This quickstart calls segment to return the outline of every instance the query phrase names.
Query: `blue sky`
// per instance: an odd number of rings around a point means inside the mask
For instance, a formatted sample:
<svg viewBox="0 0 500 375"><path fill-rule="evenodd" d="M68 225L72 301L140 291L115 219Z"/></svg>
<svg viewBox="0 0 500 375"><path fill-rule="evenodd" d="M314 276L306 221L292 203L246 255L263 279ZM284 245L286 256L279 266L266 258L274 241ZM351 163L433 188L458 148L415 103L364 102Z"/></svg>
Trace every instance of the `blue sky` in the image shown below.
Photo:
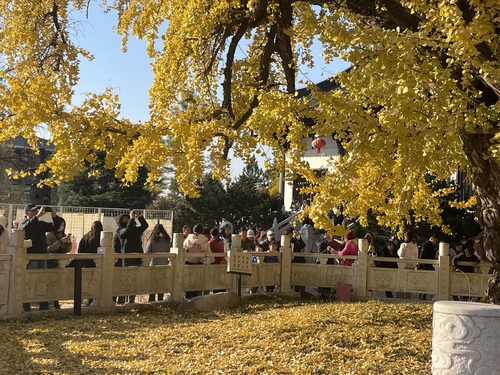
<svg viewBox="0 0 500 375"><path fill-rule="evenodd" d="M79 43L96 57L90 62L83 60L81 66L81 77L80 82L76 89L77 99L84 91L101 92L108 86L115 87L121 99L123 116L135 121L140 120L144 121L148 119L148 90L151 85L153 77L150 66L150 61L145 51L146 43L131 37L128 44L128 50L125 54L121 50L121 38L113 29L117 19L113 13L104 14L101 8L91 2L88 19L84 19L78 27L78 35L74 35ZM348 64L342 61L337 61L329 65L321 64L318 56L318 66L313 71L301 67L301 72L305 73L312 82L319 82L348 67ZM304 79L304 74L299 74L299 78Z"/></svg>
<svg viewBox="0 0 500 375"><path fill-rule="evenodd" d="M94 55L94 61L82 60L81 64L80 81L75 90L76 96L75 100L83 99L83 92L93 92L100 93L104 91L106 87L113 87L120 98L122 105L122 115L134 121L146 121L148 117L148 90L152 83L153 76L150 66L150 61L145 51L146 41L140 41L132 37L129 42L127 53L123 53L121 49L121 37L112 29L116 22L116 17L112 14L104 14L101 8L97 7L96 4L91 4L89 11L89 18L78 27L79 33L76 37L80 45L86 49Z"/></svg>
<svg viewBox="0 0 500 375"><path fill-rule="evenodd" d="M122 106L122 116L128 118L132 121L146 121L149 117L148 103L149 105L148 90L152 83L153 75L151 71L150 62L145 50L147 42L138 40L133 37L129 38L127 52L123 53L121 49L121 37L112 29L116 22L116 17L114 13L104 14L102 9L95 4L91 2L88 20L83 13L78 15L82 21L76 28L77 31L74 36L79 44L94 55L94 61L83 60L81 64L81 76L79 84L75 89L75 102L83 100L83 93L87 91L99 93L103 92L105 88L110 86L115 88L115 92L119 95ZM318 82L326 79L338 72L347 68L348 64L342 61L337 61L328 65L322 64L318 53L317 67L313 70L301 68L299 78L303 80L306 73L308 79L314 82ZM238 170L241 166L237 166L233 173L239 174Z"/></svg>

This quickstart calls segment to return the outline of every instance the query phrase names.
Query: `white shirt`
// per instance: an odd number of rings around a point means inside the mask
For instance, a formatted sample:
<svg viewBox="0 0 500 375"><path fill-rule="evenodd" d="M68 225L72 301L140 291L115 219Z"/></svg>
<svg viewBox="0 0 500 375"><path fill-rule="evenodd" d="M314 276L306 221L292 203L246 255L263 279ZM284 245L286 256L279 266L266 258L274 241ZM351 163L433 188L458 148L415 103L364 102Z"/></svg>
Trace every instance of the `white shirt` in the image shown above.
<svg viewBox="0 0 500 375"><path fill-rule="evenodd" d="M405 243L407 242L403 242L397 252L398 256L402 259L418 259L418 255L419 251L417 246L415 243L411 242ZM407 263L405 268L410 269L414 269L416 266L416 262L414 263Z"/></svg>

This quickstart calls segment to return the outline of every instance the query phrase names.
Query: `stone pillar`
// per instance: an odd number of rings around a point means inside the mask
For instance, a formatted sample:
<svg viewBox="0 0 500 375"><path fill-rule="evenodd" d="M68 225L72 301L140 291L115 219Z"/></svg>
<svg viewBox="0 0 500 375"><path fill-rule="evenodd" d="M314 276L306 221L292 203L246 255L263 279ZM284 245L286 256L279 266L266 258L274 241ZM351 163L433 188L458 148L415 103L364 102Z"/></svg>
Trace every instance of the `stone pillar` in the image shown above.
<svg viewBox="0 0 500 375"><path fill-rule="evenodd" d="M359 239L357 240L358 244L358 247L360 252L362 252L367 253L368 249L368 240L366 239Z"/></svg>
<svg viewBox="0 0 500 375"><path fill-rule="evenodd" d="M232 237L232 242L231 249L229 250L236 251L241 251L241 235L239 234L233 234Z"/></svg>
<svg viewBox="0 0 500 375"><path fill-rule="evenodd" d="M355 295L358 297L367 297L367 279L368 257L367 251L368 249L368 239L359 239L358 244L359 250L358 254L356 276L356 284L354 287Z"/></svg>
<svg viewBox="0 0 500 375"><path fill-rule="evenodd" d="M172 262L173 283L171 296L172 300L178 302L184 300L184 287L183 283L184 277L185 255L185 249L183 248L184 238L183 233L174 233L173 238L173 245L171 249L171 253L175 253L177 255L173 258L169 258Z"/></svg>
<svg viewBox="0 0 500 375"><path fill-rule="evenodd" d="M230 286L229 290L232 292L237 293L239 292L239 282L242 278L242 276L238 274L230 274ZM231 252L235 252L242 251L241 246L241 235L239 234L233 234L232 237L232 245L230 250ZM230 260L228 258L228 264ZM243 291L243 286L241 286L241 287Z"/></svg>
<svg viewBox="0 0 500 375"><path fill-rule="evenodd" d="M11 255L10 274L8 292L7 315L12 316L20 316L23 311L23 302L24 276L26 271L27 259L27 253L25 245L25 230L13 229L11 233L11 245L9 248L9 252Z"/></svg>
<svg viewBox="0 0 500 375"><path fill-rule="evenodd" d="M281 262L280 289L280 293L291 293L291 270L292 252L292 248L290 242L291 239L289 235L281 235Z"/></svg>
<svg viewBox="0 0 500 375"><path fill-rule="evenodd" d="M500 339L498 334L500 330L500 305L478 303L450 301L439 301L434 303L432 351L432 375L451 374L455 375L486 374L499 374L500 368Z"/></svg>
<svg viewBox="0 0 500 375"><path fill-rule="evenodd" d="M113 298L113 281L115 258L115 252L113 246L113 232L105 232L101 232L100 246L98 249L98 253L103 255L101 266L101 276L99 296L94 304L100 307L104 307L108 308L114 306Z"/></svg>
<svg viewBox="0 0 500 375"><path fill-rule="evenodd" d="M450 269L449 248L449 243L439 243L439 261L438 294L437 299L440 301L444 301L449 300Z"/></svg>

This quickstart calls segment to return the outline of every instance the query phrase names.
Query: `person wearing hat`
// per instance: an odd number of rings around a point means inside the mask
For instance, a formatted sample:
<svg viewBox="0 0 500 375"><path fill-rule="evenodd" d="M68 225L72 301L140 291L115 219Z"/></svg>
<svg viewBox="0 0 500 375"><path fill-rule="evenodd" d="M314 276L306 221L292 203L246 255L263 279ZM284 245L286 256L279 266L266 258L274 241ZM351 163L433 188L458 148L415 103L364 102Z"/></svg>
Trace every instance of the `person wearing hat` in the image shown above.
<svg viewBox="0 0 500 375"><path fill-rule="evenodd" d="M241 227L239 233L241 237L241 247L242 251L249 251L253 252L255 249L255 235L253 230L252 229L248 229L248 231L246 227Z"/></svg>
<svg viewBox="0 0 500 375"><path fill-rule="evenodd" d="M338 251L338 255L358 255L359 249L357 245L352 241L355 237L353 232L349 230L344 236L345 245L344 246L342 250ZM342 259L341 264L340 262L341 265L350 266L354 263L354 259Z"/></svg>
<svg viewBox="0 0 500 375"><path fill-rule="evenodd" d="M54 224L45 221L39 220L46 212L47 207L43 206L39 208L34 203L30 203L25 206L25 218L19 223L19 229L25 230L25 239L30 239L32 242L32 246L26 249L28 254L47 254L47 249L46 232L50 232L54 230ZM27 269L43 269L47 268L46 260L28 260ZM48 310L49 306L48 302L41 302L39 306L39 310ZM24 303L23 307L25 311L30 311L30 303Z"/></svg>
<svg viewBox="0 0 500 375"><path fill-rule="evenodd" d="M7 254L8 250L8 247L10 243L10 237L9 232L7 228L7 221L6 217L2 215L1 217L0 215L0 254Z"/></svg>
<svg viewBox="0 0 500 375"><path fill-rule="evenodd" d="M272 230L267 230L263 239L262 240L262 235L261 233L261 238L259 241L262 245L264 252L270 251L269 250L269 246L272 241L276 241L274 231ZM279 243L278 246L279 248Z"/></svg>

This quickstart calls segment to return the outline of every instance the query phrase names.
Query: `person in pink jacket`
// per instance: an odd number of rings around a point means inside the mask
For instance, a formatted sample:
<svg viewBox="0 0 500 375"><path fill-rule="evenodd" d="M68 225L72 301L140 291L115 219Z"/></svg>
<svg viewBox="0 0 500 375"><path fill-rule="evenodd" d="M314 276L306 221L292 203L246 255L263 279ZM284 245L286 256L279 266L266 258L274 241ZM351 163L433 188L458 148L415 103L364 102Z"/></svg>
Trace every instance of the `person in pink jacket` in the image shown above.
<svg viewBox="0 0 500 375"><path fill-rule="evenodd" d="M338 255L358 255L359 248L358 247L352 240L354 239L354 233L350 231L344 235L344 238L345 244L342 250L338 251ZM354 263L354 259L342 259L341 264L341 265L350 266Z"/></svg>

